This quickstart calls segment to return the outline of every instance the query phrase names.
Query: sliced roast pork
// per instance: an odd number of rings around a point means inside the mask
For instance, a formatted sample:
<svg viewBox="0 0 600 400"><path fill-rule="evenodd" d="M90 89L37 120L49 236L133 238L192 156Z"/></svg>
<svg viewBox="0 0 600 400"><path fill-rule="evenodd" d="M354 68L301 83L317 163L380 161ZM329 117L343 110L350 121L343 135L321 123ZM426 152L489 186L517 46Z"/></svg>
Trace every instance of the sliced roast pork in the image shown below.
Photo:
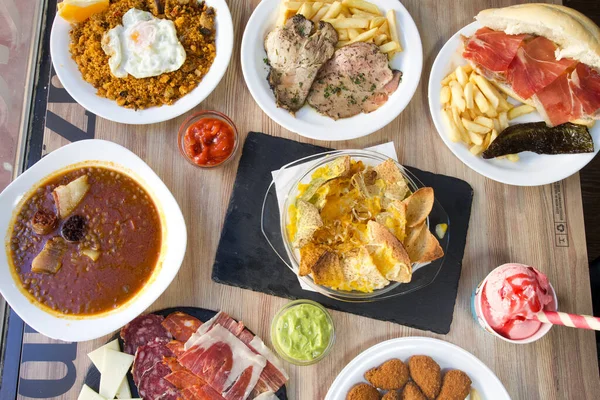
<svg viewBox="0 0 600 400"><path fill-rule="evenodd" d="M315 24L301 15L296 15L287 21L283 27L278 27L268 34L264 44L267 55L268 62L271 68L268 78L269 83L274 93L278 106L286 109L293 113L301 108L304 104L309 91L318 71L325 62L331 58L334 53L338 37L337 33L331 24L321 21L315 30Z"/></svg>
<svg viewBox="0 0 600 400"><path fill-rule="evenodd" d="M398 87L402 76L401 72L390 69L387 56L374 44L358 42L338 49L333 56L320 70L310 92L307 100L317 111L334 119L350 117L362 112L369 113L381 107Z"/></svg>

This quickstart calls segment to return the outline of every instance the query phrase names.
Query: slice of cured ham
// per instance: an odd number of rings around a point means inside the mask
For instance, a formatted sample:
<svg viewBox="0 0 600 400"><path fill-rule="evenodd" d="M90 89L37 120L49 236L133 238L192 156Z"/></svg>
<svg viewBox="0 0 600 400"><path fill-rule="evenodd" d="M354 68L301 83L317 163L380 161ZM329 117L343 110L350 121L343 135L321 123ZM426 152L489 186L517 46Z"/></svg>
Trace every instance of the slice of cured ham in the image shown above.
<svg viewBox="0 0 600 400"><path fill-rule="evenodd" d="M229 400L246 399L256 384L267 362L264 357L253 352L231 332L219 324L214 324L209 331L195 339L194 343L185 353L178 357L178 361L190 371L204 379L210 386Z"/></svg>
<svg viewBox="0 0 600 400"><path fill-rule="evenodd" d="M580 62L569 77L569 86L573 93L577 98L581 104L585 114L595 119L600 119L600 73L596 70Z"/></svg>
<svg viewBox="0 0 600 400"><path fill-rule="evenodd" d="M549 85L569 68L573 67L577 62L571 59L555 60L555 53L557 46L551 41L543 37L537 37L519 48L507 71L507 80L514 92L524 99L528 99L542 89Z"/></svg>
<svg viewBox="0 0 600 400"><path fill-rule="evenodd" d="M466 42L463 57L490 71L498 73L505 73L516 55L519 48L523 41L528 35L508 35L503 32L494 30L487 28L481 28L471 37Z"/></svg>
<svg viewBox="0 0 600 400"><path fill-rule="evenodd" d="M201 321L194 317L182 312L173 312L167 316L165 320L162 322L162 326L173 335L174 338L182 342L186 342L195 331L202 325Z"/></svg>
<svg viewBox="0 0 600 400"><path fill-rule="evenodd" d="M280 361L275 355L264 343L260 338L254 335L249 330L245 329L239 336L240 340L244 343L254 352L261 355L267 359L267 363L261 374L259 379L251 394L251 398L259 394L268 391L276 391L284 385L289 378Z"/></svg>
<svg viewBox="0 0 600 400"><path fill-rule="evenodd" d="M548 125L554 126L581 118L583 115L583 110L582 105L578 98L572 93L567 75L563 74L553 82L538 92L534 98L537 105L537 109L544 118Z"/></svg>
<svg viewBox="0 0 600 400"><path fill-rule="evenodd" d="M198 385L196 386L192 386L182 390L180 393L182 400L223 400L222 396L208 385Z"/></svg>
<svg viewBox="0 0 600 400"><path fill-rule="evenodd" d="M234 336L238 337L244 329L244 324L240 321L241 322L236 321L232 318L225 312L219 311L213 318L207 321L199 327L195 333L191 335L185 344L184 349L186 350L193 346L199 338L211 330L215 325L219 325L231 332Z"/></svg>

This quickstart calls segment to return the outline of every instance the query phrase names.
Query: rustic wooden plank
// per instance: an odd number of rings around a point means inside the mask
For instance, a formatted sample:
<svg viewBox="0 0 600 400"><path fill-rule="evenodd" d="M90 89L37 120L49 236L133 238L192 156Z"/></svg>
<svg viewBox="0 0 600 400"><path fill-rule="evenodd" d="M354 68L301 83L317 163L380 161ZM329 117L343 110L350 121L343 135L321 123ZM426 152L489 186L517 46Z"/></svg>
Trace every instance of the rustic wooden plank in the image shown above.
<svg viewBox="0 0 600 400"><path fill-rule="evenodd" d="M470 296L473 289L494 266L510 261L528 263L547 273L557 291L561 310L576 313L592 313L580 184L577 174L557 184L534 188L520 188L503 185L486 179L467 168L446 148L435 130L429 114L426 93L427 80L434 58L448 37L470 21L480 8L509 5L510 0L465 1L451 5L433 0L405 0L404 4L415 20L422 36L425 63L420 85L414 98L402 115L385 128L365 138L341 143L317 142L321 145L339 148L360 148L394 140L400 161L419 168L464 179L475 188L473 211L452 327L449 335L440 335L338 312L332 312L337 330L337 342L331 354L317 365L308 367L288 366L291 378L288 388L291 399L322 399L340 370L354 357L367 348L383 340L407 336L436 337L456 344L473 353L495 371L514 399L594 399L600 390L593 332L555 327L544 340L525 346L517 346L499 341L478 328L470 313ZM269 326L275 313L287 300L213 283L209 277L239 158L224 167L208 171L191 167L178 153L175 134L184 117L151 126L122 126L99 118L96 122L96 137L117 142L129 148L145 160L165 182L181 206L188 228L188 250L178 276L150 310L186 305L225 311L242 320L269 344ZM221 84L197 109L216 109L232 117L244 138L252 130L311 143L316 141L304 139L281 128L267 117L254 102L244 83L240 66L239 48L244 27L258 1L229 1L235 26L236 44L231 64ZM106 337L78 344L76 361L77 379L71 390L60 398L75 398L90 363L85 354L107 341ZM84 110L75 104L49 104L48 109L84 130L86 122ZM52 378L60 375L50 363L24 363L20 375L29 378ZM47 153L65 144L67 140L47 129L44 141ZM25 343L55 343L39 334L30 333L25 336ZM565 225L564 231L557 231L557 224Z"/></svg>

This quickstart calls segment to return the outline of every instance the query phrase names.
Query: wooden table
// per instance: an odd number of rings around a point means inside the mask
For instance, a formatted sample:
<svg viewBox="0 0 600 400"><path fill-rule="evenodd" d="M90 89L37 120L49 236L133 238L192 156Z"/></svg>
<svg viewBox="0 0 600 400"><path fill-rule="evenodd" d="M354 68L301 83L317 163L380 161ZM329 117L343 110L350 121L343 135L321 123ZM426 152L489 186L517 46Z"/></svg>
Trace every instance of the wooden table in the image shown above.
<svg viewBox="0 0 600 400"><path fill-rule="evenodd" d="M494 371L514 399L594 399L600 392L600 385L593 332L556 327L542 340L531 345L518 346L502 342L478 328L470 313L470 298L473 288L496 266L509 261L520 262L535 266L548 275L557 292L561 309L570 313L592 313L580 185L578 174L552 185L534 188L522 188L503 185L482 177L462 164L441 141L429 115L426 93L427 78L436 54L451 35L469 22L480 9L509 5L511 1L464 1L451 3L432 0L403 0L404 4L414 18L422 37L425 62L420 86L406 110L386 128L364 138L346 142L321 142L317 144L339 148L362 148L391 140L395 141L400 162L426 170L457 177L470 183L476 192L451 333L445 336L338 312L332 312L338 335L333 352L323 361L312 367L287 366L291 377L288 387L291 399L322 399L336 376L346 364L362 351L386 339L409 336L435 337L457 344L474 354ZM88 123L95 123L95 138L110 140L126 146L145 160L157 173L173 193L181 207L188 226L188 251L178 276L150 310L176 306L195 306L225 311L243 322L269 343L269 324L276 311L288 301L283 299L214 283L210 277L212 265L239 160L221 168L205 172L191 166L179 155L176 143L176 132L185 116L165 123L148 126L127 126L87 117L80 105L65 103L48 103L48 111L86 131ZM229 69L217 89L197 109L217 109L232 117L243 137L251 130L313 143L283 129L265 115L253 100L244 83L240 65L240 45L244 27L258 1L229 1L235 27L235 48ZM75 398L90 362L85 354L106 342L105 338L77 344L76 381L71 390L60 398ZM21 379L61 379L66 370L49 364L29 362L22 364ZM66 144L68 140L47 128L44 135L45 154ZM24 344L52 342L38 333L25 333ZM56 76L51 83L60 86Z"/></svg>

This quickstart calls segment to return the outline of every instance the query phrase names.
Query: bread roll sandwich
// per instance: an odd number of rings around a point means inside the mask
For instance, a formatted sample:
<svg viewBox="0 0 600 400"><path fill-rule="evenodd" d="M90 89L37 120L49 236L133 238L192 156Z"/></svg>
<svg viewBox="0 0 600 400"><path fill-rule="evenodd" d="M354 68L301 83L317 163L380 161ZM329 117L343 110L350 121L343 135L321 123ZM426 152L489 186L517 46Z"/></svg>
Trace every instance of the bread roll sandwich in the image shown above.
<svg viewBox="0 0 600 400"><path fill-rule="evenodd" d="M472 36L464 39L463 57L478 71L511 97L535 107L549 126L570 122L591 126L600 116L600 28L584 15L572 9L563 6L547 4L524 4L504 8L483 10L474 18L484 26Z"/></svg>

